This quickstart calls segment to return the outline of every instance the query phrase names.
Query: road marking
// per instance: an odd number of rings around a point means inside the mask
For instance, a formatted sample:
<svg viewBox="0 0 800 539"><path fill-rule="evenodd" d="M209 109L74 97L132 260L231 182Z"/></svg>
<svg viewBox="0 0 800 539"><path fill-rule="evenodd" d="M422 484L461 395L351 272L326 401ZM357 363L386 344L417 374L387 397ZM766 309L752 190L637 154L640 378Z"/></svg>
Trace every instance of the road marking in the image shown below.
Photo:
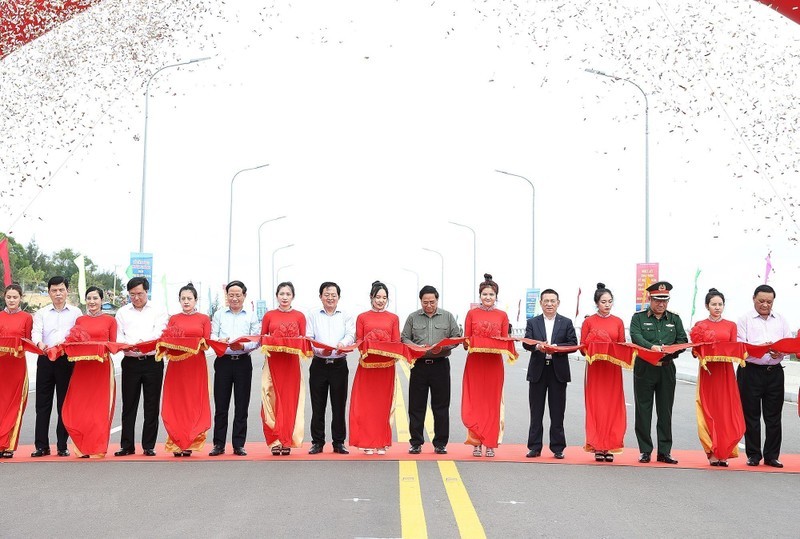
<svg viewBox="0 0 800 539"><path fill-rule="evenodd" d="M417 463L413 461L399 461L399 492L402 538L427 538L427 527L424 512ZM395 423L398 442L409 439L408 419L399 376L395 376Z"/></svg>
<svg viewBox="0 0 800 539"><path fill-rule="evenodd" d="M415 461L399 461L399 482L402 538L427 538L427 528L422 501L417 464Z"/></svg>
<svg viewBox="0 0 800 539"><path fill-rule="evenodd" d="M454 461L438 461L440 473L456 520L461 538L485 538L486 534L460 476Z"/></svg>
<svg viewBox="0 0 800 539"><path fill-rule="evenodd" d="M121 426L116 426L118 427L115 427L110 430L110 434L113 434L117 432L121 431Z"/></svg>
<svg viewBox="0 0 800 539"><path fill-rule="evenodd" d="M458 528L459 536L464 537L485 538L486 534L467 490L462 481L455 462L451 460L442 460L438 463L441 476ZM429 438L433 441L433 416L430 405L425 412L425 428ZM398 394L399 380L395 377L395 402L404 403L402 394ZM411 370L401 361L400 366L405 374L407 379L411 380ZM400 435L401 420L398 420L395 413L398 439ZM408 422L405 415L402 419L407 432L408 428ZM403 537L406 537L405 528L403 526ZM403 410L405 413L405 405L403 404Z"/></svg>

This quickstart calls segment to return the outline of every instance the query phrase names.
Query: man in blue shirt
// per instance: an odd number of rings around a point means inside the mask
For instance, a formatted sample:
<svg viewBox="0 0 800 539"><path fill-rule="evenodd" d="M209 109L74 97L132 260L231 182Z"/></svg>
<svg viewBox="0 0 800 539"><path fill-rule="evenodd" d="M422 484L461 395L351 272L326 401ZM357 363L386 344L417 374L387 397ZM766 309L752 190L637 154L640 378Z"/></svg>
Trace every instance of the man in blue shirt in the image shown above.
<svg viewBox="0 0 800 539"><path fill-rule="evenodd" d="M232 343L241 336L260 335L260 324L255 313L244 309L247 289L242 281L234 280L226 285L226 294L228 306L215 312L212 321L211 339L231 343L224 354L216 358L214 365L214 394L215 408L213 442L214 446L208 456L217 456L225 453L225 445L227 434L229 409L232 392L234 397L234 415L232 437L233 453L239 456L247 456L244 448L247 432L248 409L250 400L253 367L250 352L258 346L258 342Z"/></svg>

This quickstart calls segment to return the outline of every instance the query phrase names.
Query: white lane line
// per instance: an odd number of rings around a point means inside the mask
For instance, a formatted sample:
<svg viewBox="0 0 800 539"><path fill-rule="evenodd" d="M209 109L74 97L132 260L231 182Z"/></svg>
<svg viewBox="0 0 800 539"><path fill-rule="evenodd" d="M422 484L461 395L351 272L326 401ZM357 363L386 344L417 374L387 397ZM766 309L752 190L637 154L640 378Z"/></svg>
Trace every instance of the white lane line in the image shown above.
<svg viewBox="0 0 800 539"><path fill-rule="evenodd" d="M110 430L110 434L113 434L117 432L121 431L121 426L116 426L118 427L115 427Z"/></svg>

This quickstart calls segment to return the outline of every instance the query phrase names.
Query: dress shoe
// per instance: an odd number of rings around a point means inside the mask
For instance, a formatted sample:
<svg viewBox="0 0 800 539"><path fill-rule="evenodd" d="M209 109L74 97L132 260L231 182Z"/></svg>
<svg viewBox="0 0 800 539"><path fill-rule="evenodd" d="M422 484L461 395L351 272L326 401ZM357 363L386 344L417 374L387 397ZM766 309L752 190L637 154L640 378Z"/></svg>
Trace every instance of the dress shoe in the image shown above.
<svg viewBox="0 0 800 539"><path fill-rule="evenodd" d="M57 450L57 456L60 457L68 457L70 456L70 452L66 449L62 449L64 450Z"/></svg>
<svg viewBox="0 0 800 539"><path fill-rule="evenodd" d="M672 458L670 454L660 454L660 452L657 456L657 461L660 462L670 464L677 464L678 462L676 459Z"/></svg>
<svg viewBox="0 0 800 539"><path fill-rule="evenodd" d="M640 463L650 463L651 461L651 454L649 453L641 453L639 458L638 461Z"/></svg>
<svg viewBox="0 0 800 539"><path fill-rule="evenodd" d="M765 464L768 466L776 468L782 468L785 466L777 459L765 459Z"/></svg>
<svg viewBox="0 0 800 539"><path fill-rule="evenodd" d="M526 458L537 458L541 456L541 451L539 450L529 450L527 454L526 453Z"/></svg>
<svg viewBox="0 0 800 539"><path fill-rule="evenodd" d="M749 466L754 467L759 465L760 463L760 459L757 459L753 457L749 457L746 462L747 466Z"/></svg>
<svg viewBox="0 0 800 539"><path fill-rule="evenodd" d="M234 455L241 456L247 456L247 452L245 451L244 447L235 447L233 451Z"/></svg>
<svg viewBox="0 0 800 539"><path fill-rule="evenodd" d="M209 456L213 456L212 457L221 455L225 453L225 449L224 446L221 446L215 445L209 453Z"/></svg>
<svg viewBox="0 0 800 539"><path fill-rule="evenodd" d="M35 450L35 451L31 453L31 457L36 458L42 457L44 456L48 456L52 453L51 452L49 448L45 448L45 449L40 448Z"/></svg>
<svg viewBox="0 0 800 539"><path fill-rule="evenodd" d="M9 458L7 459L13 458L14 454L14 451L8 450L0 452L0 458Z"/></svg>
<svg viewBox="0 0 800 539"><path fill-rule="evenodd" d="M333 444L333 451L334 453L345 454L349 454L349 450L347 448L343 443L338 443L340 444Z"/></svg>
<svg viewBox="0 0 800 539"><path fill-rule="evenodd" d="M115 452L113 456L118 457L132 455L136 452L132 449L124 449L124 448Z"/></svg>
<svg viewBox="0 0 800 539"><path fill-rule="evenodd" d="M312 444L308 452L308 454L312 455L322 453L323 449L323 445L322 444L312 443Z"/></svg>
<svg viewBox="0 0 800 539"><path fill-rule="evenodd" d="M409 447L408 453L411 454L420 454L422 450L421 445L417 445L413 444Z"/></svg>
<svg viewBox="0 0 800 539"><path fill-rule="evenodd" d="M555 452L553 457L560 460L565 458L565 456L563 452Z"/></svg>
<svg viewBox="0 0 800 539"><path fill-rule="evenodd" d="M143 455L146 456L151 457L156 456L156 452L152 449L144 449L143 451Z"/></svg>
<svg viewBox="0 0 800 539"><path fill-rule="evenodd" d="M436 446L434 449L435 454L439 454L444 455L442 454L447 454L447 450L445 446Z"/></svg>

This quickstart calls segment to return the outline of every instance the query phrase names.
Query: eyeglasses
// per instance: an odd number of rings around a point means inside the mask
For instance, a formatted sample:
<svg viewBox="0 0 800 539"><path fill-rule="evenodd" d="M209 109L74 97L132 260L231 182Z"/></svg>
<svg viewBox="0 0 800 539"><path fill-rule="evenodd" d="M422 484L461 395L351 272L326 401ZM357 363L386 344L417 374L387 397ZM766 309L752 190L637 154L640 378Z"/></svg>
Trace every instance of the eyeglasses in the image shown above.
<svg viewBox="0 0 800 539"><path fill-rule="evenodd" d="M147 292L139 292L137 293L129 293L130 297L135 298L145 297L147 296Z"/></svg>

